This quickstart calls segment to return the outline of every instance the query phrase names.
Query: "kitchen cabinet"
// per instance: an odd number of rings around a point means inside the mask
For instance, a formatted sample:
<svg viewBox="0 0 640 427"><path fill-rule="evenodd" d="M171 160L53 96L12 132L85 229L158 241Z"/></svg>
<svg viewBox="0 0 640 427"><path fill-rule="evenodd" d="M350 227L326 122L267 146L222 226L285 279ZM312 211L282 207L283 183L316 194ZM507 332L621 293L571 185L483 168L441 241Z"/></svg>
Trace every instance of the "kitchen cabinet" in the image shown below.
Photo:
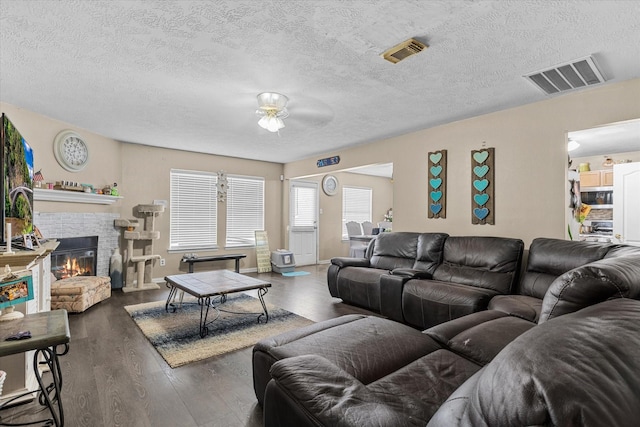
<svg viewBox="0 0 640 427"><path fill-rule="evenodd" d="M580 172L580 184L581 188L586 187L596 187L613 186L613 170L596 170L594 171Z"/></svg>

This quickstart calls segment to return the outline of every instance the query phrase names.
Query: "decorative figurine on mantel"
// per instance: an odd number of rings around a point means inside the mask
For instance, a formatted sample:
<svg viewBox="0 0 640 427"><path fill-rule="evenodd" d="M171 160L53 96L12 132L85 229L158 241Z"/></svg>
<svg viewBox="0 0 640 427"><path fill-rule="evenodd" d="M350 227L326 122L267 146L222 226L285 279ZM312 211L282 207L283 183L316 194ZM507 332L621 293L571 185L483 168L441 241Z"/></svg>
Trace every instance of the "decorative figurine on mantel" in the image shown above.
<svg viewBox="0 0 640 427"><path fill-rule="evenodd" d="M123 263L126 268L124 292L130 292L151 289L160 289L159 285L152 282L153 261L161 259L161 255L153 254L153 241L159 239L160 235L159 231L155 231L155 217L164 212L164 205L139 205L134 208L140 215L144 217L144 228L140 231L135 231L139 224L138 219L116 219L114 222L116 227L123 228L124 239L127 240L127 247L126 252L123 257ZM140 242L143 246L141 255L134 255L134 241ZM136 279L134 283L134 270Z"/></svg>

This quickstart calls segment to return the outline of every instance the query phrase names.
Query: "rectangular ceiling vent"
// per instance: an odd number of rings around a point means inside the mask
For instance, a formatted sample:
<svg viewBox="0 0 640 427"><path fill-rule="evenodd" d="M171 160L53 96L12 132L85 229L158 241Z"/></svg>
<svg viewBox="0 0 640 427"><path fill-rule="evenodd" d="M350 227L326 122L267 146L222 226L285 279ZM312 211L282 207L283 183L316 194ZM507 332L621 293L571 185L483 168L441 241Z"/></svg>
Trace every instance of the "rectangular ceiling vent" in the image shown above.
<svg viewBox="0 0 640 427"><path fill-rule="evenodd" d="M409 39L387 50L381 54L383 58L395 64L407 58L408 57L417 54L429 46L414 39Z"/></svg>
<svg viewBox="0 0 640 427"><path fill-rule="evenodd" d="M602 83L606 81L598 68L592 56L588 56L544 70L522 76L548 95Z"/></svg>

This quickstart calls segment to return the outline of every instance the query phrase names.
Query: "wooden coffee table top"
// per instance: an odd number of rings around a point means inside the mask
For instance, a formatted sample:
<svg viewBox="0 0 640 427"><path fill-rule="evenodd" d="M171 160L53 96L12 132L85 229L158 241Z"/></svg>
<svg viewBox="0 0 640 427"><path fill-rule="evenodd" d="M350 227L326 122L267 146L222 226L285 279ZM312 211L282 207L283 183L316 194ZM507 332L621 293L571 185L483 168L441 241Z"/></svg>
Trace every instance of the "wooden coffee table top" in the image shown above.
<svg viewBox="0 0 640 427"><path fill-rule="evenodd" d="M188 293L198 298L202 298L216 295L271 287L270 283L264 281L227 270L212 271L165 276L165 280L172 286Z"/></svg>

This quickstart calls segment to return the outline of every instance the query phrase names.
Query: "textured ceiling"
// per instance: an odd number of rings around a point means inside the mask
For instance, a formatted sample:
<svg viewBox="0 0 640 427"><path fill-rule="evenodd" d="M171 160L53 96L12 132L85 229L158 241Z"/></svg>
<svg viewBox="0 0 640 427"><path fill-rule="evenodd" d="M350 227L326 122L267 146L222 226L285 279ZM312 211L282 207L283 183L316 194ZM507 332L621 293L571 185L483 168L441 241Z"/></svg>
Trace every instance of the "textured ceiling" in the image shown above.
<svg viewBox="0 0 640 427"><path fill-rule="evenodd" d="M549 98L520 76L592 53L608 83L640 77L640 1L548 1L420 0L156 1L120 1L80 0L40 1L0 0L0 100L121 141L284 163L441 124ZM288 95L290 116L279 136L257 127L256 95L264 91L276 91ZM381 52L413 36L431 46L421 53L395 65L380 59Z"/></svg>

